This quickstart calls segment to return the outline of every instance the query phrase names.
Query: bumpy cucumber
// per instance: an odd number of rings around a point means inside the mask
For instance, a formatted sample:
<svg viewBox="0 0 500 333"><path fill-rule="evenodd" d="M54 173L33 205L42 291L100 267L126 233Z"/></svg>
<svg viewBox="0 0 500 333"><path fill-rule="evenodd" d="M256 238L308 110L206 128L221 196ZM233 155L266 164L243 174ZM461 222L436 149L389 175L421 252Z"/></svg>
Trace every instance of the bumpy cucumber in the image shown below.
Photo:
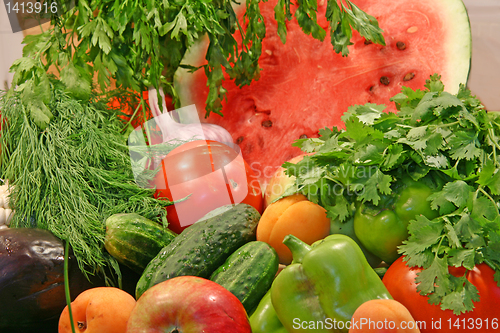
<svg viewBox="0 0 500 333"><path fill-rule="evenodd" d="M173 231L138 214L134 213L124 213L122 214L115 214L106 219L106 225L105 248L117 261L141 274L150 261L168 244L177 236Z"/></svg>
<svg viewBox="0 0 500 333"><path fill-rule="evenodd" d="M163 248L153 260L147 266L138 282L136 289L136 295L137 299L149 288L159 283L171 278L188 275L209 278L214 271L225 262L228 257L241 246L251 241L255 240L257 224L260 218L259 212L251 206L246 204L238 204L221 207L209 213L198 222L187 228L169 244Z"/></svg>
<svg viewBox="0 0 500 333"><path fill-rule="evenodd" d="M279 259L277 254L273 247L264 242L258 241L253 241L244 245L230 255L226 262L213 273L210 279L233 293L241 301L249 316L257 306L262 298L270 288L279 267Z"/></svg>

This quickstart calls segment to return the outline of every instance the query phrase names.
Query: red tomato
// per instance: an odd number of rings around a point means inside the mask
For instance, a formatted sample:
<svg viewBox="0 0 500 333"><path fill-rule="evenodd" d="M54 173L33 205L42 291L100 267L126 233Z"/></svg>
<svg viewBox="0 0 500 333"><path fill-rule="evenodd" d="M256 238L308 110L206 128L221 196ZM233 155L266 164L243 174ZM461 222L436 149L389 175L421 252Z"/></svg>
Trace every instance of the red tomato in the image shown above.
<svg viewBox="0 0 500 333"><path fill-rule="evenodd" d="M252 206L262 213L263 199L258 179L243 158L232 148L224 144L214 141L197 140L182 145L173 150L163 159L161 167L153 182L157 189L154 197L161 198L167 198L172 201L176 201L188 197L186 200L167 207L167 218L169 222L169 228L178 233L196 222L206 214L217 208L228 204L245 203Z"/></svg>
<svg viewBox="0 0 500 333"><path fill-rule="evenodd" d="M383 281L393 298L406 306L416 321L422 323L420 327L422 333L438 332L443 333L468 332L483 333L496 331L500 329L500 312L497 305L500 301L500 288L494 280L494 271L485 264L479 264L471 271L467 271L467 279L479 290L480 301L474 303L475 309L458 316L454 315L451 310L441 310L439 306L428 303L429 298L421 295L416 291L415 275L422 269L407 267L401 256L389 268L384 276ZM455 269L450 269L451 273L456 276L463 274L465 270Z"/></svg>

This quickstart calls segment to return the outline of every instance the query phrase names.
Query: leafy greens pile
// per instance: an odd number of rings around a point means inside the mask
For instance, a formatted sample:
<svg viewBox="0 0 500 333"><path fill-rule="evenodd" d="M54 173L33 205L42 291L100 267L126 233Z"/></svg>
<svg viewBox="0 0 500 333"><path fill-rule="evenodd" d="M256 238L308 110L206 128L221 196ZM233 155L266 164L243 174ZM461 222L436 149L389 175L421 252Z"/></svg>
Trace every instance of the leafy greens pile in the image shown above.
<svg viewBox="0 0 500 333"><path fill-rule="evenodd" d="M0 98L0 106L4 123L0 131L0 174L12 184L11 202L14 206L15 213L10 223L11 227L40 228L47 229L61 239L70 243L81 270L91 274L103 274L107 277L113 276L115 270L119 274L115 261L103 249L105 234L105 218L116 213L134 212L156 221L166 223L164 207L172 203L153 198L154 190L141 188L135 182L125 137L120 134L121 123L116 115L108 110L104 104L93 99L85 102L76 100L65 92L65 86L59 81L50 79L47 94L48 106L54 118L42 132L30 115L33 111L20 104L21 93L15 92L11 98ZM103 268L113 269L106 273Z"/></svg>
<svg viewBox="0 0 500 333"><path fill-rule="evenodd" d="M419 266L423 268L416 280L419 292L430 297L430 303L441 304L442 309L451 309L457 314L472 310L474 301L479 301L477 289L464 277L456 277L448 273L448 266L463 267L471 271L476 264L484 262L495 270L495 281L500 285L500 116L495 113L488 113L477 99L462 85L456 96L446 92L439 76L434 75L427 81L425 90L413 90L406 87L390 100L397 105L398 113L384 113L384 105L369 104L351 106L342 118L346 129L322 129L320 138L302 139L293 144L306 152L315 152L296 164L284 163L288 174L296 177L296 184L285 193L300 192L307 195L309 199L326 207L329 218L344 221L351 216L356 202L370 202L377 205L383 195L391 195L393 185L400 179L402 173L408 175L416 181L431 176L442 180L443 186L429 197L432 209L439 211L440 216L432 221L420 215L408 225L409 237L398 249L409 266Z"/></svg>

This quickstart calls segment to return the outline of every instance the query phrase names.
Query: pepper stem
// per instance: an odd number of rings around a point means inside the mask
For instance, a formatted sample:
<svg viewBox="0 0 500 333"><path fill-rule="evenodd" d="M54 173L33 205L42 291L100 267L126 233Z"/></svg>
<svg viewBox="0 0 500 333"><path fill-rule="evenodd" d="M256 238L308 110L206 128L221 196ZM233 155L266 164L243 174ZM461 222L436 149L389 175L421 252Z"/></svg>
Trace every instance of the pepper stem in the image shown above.
<svg viewBox="0 0 500 333"><path fill-rule="evenodd" d="M311 250L311 246L310 246L295 236L291 234L288 235L284 237L283 244L284 244L289 248L292 253L293 259L292 263L300 263L305 255Z"/></svg>

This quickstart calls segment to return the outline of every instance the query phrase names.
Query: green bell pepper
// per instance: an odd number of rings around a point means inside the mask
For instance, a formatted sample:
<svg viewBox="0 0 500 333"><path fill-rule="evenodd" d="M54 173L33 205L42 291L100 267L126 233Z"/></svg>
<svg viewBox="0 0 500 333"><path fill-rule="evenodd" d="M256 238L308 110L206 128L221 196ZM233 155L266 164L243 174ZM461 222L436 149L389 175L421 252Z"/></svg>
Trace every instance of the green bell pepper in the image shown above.
<svg viewBox="0 0 500 333"><path fill-rule="evenodd" d="M379 266L383 259L381 259L366 249L362 243L360 242L355 233L354 228L354 217L355 211L352 215L346 222L342 222L337 218L331 220L330 225L330 234L341 234L346 235L352 238L360 247L367 260L371 267L375 268Z"/></svg>
<svg viewBox="0 0 500 333"><path fill-rule="evenodd" d="M397 251L397 247L408 238L408 233L407 229L409 221L413 220L418 215L423 215L429 219L432 219L438 216L438 211L431 209L430 202L426 199L435 191L427 183L421 182L416 182L406 177L393 192L392 196L384 196L376 207L371 203L362 203L358 205L354 217L354 232L361 243L367 250L387 263L392 263L400 256Z"/></svg>
<svg viewBox="0 0 500 333"><path fill-rule="evenodd" d="M293 256L293 262L282 271L275 279L271 288L271 299L278 317L285 328L290 332L347 332L350 325L351 318L357 308L364 302L374 299L388 299L392 298L379 277L369 265L359 246L348 236L340 234L335 234L326 237L310 246L292 235L286 236L283 242L291 251Z"/></svg>
<svg viewBox="0 0 500 333"><path fill-rule="evenodd" d="M284 327L277 316L276 312L271 301L271 295L269 290L265 295L260 301L258 306L249 319L252 330L252 333L289 333Z"/></svg>

